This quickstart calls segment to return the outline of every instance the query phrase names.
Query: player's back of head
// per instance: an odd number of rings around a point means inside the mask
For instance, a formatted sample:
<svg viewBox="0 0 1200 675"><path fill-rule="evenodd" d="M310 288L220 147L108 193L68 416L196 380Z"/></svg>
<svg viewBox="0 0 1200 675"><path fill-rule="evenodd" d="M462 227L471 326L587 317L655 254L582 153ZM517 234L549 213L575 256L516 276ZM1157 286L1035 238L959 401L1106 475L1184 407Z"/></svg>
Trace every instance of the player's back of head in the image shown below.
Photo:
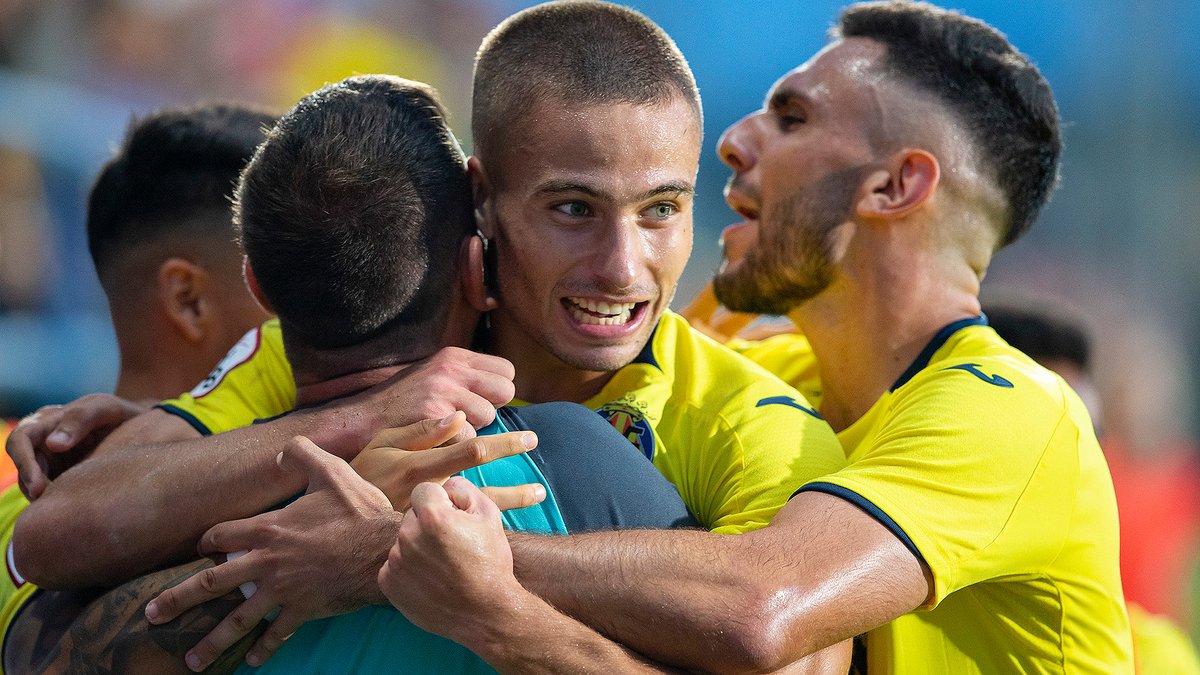
<svg viewBox="0 0 1200 675"><path fill-rule="evenodd" d="M594 0L570 0L543 4L516 13L501 23L484 38L476 57L474 77L472 131L477 154L498 150L504 144L504 131L540 102L550 100L563 103L588 105L622 103L653 105L667 103L678 96L692 105L699 125L701 117L699 93L691 69L671 38L648 18L632 9Z"/></svg>
<svg viewBox="0 0 1200 675"><path fill-rule="evenodd" d="M103 167L89 195L87 222L88 247L101 282L109 296L125 294L127 288L145 287L145 279L129 272L128 262L133 255L157 253L159 257L184 249L211 262L241 263L232 231L230 201L239 175L276 118L260 110L232 104L211 104L163 111L132 121L117 153Z"/></svg>
<svg viewBox="0 0 1200 675"><path fill-rule="evenodd" d="M326 362L320 375L330 376L375 365L418 358L439 347L457 275L455 261L460 242L473 231L472 202L463 156L445 121L445 112L432 87L394 77L372 75L349 78L308 95L280 120L245 171L237 193L235 214L239 235L259 287L280 318L290 359L302 348L306 355L339 353L338 363Z"/></svg>
<svg viewBox="0 0 1200 675"><path fill-rule="evenodd" d="M841 36L867 38L881 43L887 48L886 74L936 97L968 131L981 164L1002 193L1007 212L1000 217L998 237L1001 247L1014 241L1028 229L1056 186L1061 142L1058 112L1050 86L1030 59L1014 47L1003 34L983 22L921 2L892 0L852 5L843 12L836 32Z"/></svg>

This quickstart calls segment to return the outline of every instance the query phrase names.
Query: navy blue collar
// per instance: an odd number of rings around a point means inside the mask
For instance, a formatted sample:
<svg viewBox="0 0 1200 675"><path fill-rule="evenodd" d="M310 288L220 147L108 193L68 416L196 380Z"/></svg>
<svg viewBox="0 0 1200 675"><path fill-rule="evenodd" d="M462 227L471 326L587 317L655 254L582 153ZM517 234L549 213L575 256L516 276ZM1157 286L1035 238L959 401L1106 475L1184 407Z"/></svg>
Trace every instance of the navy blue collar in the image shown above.
<svg viewBox="0 0 1200 675"><path fill-rule="evenodd" d="M962 329L971 326L988 326L987 316L981 313L979 316L957 320L945 326L938 331L903 374L898 378L889 391L894 391L905 384L920 371L927 367L935 352L942 347L951 336Z"/></svg>
<svg viewBox="0 0 1200 675"><path fill-rule="evenodd" d="M651 335L632 363L640 363L647 364L661 371L662 368L655 357L653 347L657 331L661 323L662 319L660 318L659 322L655 327Z"/></svg>

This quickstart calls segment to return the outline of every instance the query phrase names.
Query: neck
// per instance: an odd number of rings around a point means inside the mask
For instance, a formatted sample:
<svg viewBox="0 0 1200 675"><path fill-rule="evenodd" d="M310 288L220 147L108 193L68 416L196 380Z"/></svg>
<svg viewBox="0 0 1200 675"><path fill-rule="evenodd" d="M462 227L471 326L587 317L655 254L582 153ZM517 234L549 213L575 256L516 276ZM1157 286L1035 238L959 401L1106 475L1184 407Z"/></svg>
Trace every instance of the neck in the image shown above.
<svg viewBox="0 0 1200 675"><path fill-rule="evenodd" d="M193 354L185 353L186 347L179 351L166 346L159 351L148 349L121 349L118 377L114 391L115 395L130 401L156 403L192 389L206 376L216 361L210 363L206 360L197 359Z"/></svg>
<svg viewBox="0 0 1200 675"><path fill-rule="evenodd" d="M396 365L375 368L348 374L325 380L304 383L302 373L296 375L297 386L296 391L296 406L300 407L350 395L379 384L412 364L405 363Z"/></svg>
<svg viewBox="0 0 1200 675"><path fill-rule="evenodd" d="M841 276L825 291L792 311L788 316L810 341L819 367L822 391L820 412L836 431L841 431L862 417L905 371L939 330L953 321L979 315L978 291L979 278L964 264L946 274L913 274L914 269L938 269L935 261L892 256L901 262L881 265L863 274Z"/></svg>
<svg viewBox="0 0 1200 675"><path fill-rule="evenodd" d="M583 403L599 393L614 375L614 371L593 371L576 368L542 349L529 349L534 342L532 337L504 330L498 321L493 319L494 325L489 337L488 351L508 359L515 366L514 384L517 398L530 403L561 401Z"/></svg>

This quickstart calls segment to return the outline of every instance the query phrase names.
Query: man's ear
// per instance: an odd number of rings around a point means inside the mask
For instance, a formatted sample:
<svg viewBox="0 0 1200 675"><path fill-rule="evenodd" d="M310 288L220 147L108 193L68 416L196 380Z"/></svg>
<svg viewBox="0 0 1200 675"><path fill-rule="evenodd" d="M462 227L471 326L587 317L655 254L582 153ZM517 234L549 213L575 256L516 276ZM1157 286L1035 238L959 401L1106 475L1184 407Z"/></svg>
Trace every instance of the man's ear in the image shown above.
<svg viewBox="0 0 1200 675"><path fill-rule="evenodd" d="M870 219L892 219L904 217L928 202L935 192L940 178L940 167L936 157L922 149L905 149L892 156L886 165L869 173L863 184L862 195L856 206L857 215Z"/></svg>
<svg viewBox="0 0 1200 675"><path fill-rule="evenodd" d="M207 296L212 286L212 280L204 267L183 258L171 257L160 264L156 278L156 295L162 312L169 322L184 339L197 343L203 341L211 326L215 309L210 303Z"/></svg>
<svg viewBox="0 0 1200 675"><path fill-rule="evenodd" d="M243 255L242 270L246 285L252 296L260 307L268 314L274 315L275 313L269 301L264 294L250 265L247 257Z"/></svg>
<svg viewBox="0 0 1200 675"><path fill-rule="evenodd" d="M495 233L492 226L494 222L494 192L492 184L478 156L471 156L467 163L468 174L472 186L476 227L488 238L494 237Z"/></svg>
<svg viewBox="0 0 1200 675"><path fill-rule="evenodd" d="M498 308L498 302L489 292L484 266L483 243L479 235L474 235L464 238L460 247L458 265L460 281L463 296L471 307L480 312L487 312Z"/></svg>

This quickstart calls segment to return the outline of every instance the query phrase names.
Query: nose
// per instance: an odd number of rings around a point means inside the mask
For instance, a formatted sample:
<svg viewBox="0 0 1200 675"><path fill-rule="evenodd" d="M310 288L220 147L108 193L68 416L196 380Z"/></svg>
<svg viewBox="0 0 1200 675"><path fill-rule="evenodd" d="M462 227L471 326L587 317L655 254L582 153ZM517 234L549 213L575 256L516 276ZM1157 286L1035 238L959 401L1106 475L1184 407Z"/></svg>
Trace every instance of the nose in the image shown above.
<svg viewBox="0 0 1200 675"><path fill-rule="evenodd" d="M595 260L594 273L606 291L616 293L631 289L636 283L643 264L644 254L640 229L634 218L622 218L610 223L606 228L607 234L598 249Z"/></svg>
<svg viewBox="0 0 1200 675"><path fill-rule="evenodd" d="M753 135L754 114L741 119L724 131L718 142L717 150L720 159L737 173L748 171L756 163L756 154Z"/></svg>

